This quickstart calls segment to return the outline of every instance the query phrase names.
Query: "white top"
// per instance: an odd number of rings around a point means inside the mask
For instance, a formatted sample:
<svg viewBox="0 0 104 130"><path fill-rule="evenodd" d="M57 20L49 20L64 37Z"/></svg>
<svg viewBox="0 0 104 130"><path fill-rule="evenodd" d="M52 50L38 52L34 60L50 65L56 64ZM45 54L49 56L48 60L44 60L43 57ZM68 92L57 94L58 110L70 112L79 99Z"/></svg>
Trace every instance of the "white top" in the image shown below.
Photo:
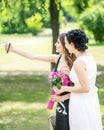
<svg viewBox="0 0 104 130"><path fill-rule="evenodd" d="M96 64L92 56L90 55L85 56L84 54L84 56L80 56L76 59L75 63L76 62L79 60L83 61L85 64L87 69L86 70L86 75L88 79L90 89L88 93L74 93L72 92L70 97L69 108L69 118L70 130L102 130L102 123L101 118L100 107L97 93L97 89L95 85L96 81L96 79L97 69ZM78 78L75 71L74 67L72 67L72 69L70 73L70 77L73 82L74 82L75 86L76 87L80 85Z"/></svg>

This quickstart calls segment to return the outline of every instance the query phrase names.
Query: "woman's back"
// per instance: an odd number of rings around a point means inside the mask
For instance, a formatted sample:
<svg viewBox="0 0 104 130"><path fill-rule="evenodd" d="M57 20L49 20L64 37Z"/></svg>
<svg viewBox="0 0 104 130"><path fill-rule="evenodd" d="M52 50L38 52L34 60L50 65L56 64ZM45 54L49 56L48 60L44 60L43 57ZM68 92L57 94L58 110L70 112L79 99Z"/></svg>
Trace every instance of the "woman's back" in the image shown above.
<svg viewBox="0 0 104 130"><path fill-rule="evenodd" d="M80 62L84 62L86 69L86 75L88 79L88 82L90 87L95 86L96 82L96 78L97 68L96 64L92 56L91 55L87 55L85 56L79 56L76 60L75 62L80 61ZM70 74L70 77L75 84L78 85L80 84L78 78L74 69L73 67ZM82 67L81 65L80 67Z"/></svg>

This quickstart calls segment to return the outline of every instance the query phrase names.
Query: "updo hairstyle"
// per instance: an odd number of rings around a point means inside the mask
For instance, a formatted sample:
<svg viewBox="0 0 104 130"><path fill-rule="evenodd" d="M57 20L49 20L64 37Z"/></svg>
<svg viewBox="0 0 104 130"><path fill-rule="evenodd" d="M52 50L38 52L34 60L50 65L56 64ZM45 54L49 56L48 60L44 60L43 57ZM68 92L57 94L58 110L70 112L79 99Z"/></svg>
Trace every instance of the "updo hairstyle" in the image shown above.
<svg viewBox="0 0 104 130"><path fill-rule="evenodd" d="M78 51L82 51L83 52L87 49L88 49L87 45L86 45L88 42L88 38L85 33L85 32L79 29L75 29L75 30L68 31L66 34L66 37L69 43L69 45L72 41L74 43L75 47Z"/></svg>

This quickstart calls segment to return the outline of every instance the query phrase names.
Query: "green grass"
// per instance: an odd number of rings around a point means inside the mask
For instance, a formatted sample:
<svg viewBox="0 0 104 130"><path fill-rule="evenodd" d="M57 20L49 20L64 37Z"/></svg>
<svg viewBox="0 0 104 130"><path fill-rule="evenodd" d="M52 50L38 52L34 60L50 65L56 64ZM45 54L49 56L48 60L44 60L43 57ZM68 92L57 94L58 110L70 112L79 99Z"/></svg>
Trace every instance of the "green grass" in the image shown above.
<svg viewBox="0 0 104 130"><path fill-rule="evenodd" d="M104 51L104 45L102 46L103 45L99 46L89 46L89 51L94 57L96 61L97 65L99 65L103 67L103 71L104 69L104 59L103 61L104 57L103 53Z"/></svg>
<svg viewBox="0 0 104 130"><path fill-rule="evenodd" d="M0 130L49 130L48 121L48 112L46 108L50 93L49 87L47 79L47 73L42 74L37 76L38 72L44 72L50 71L50 64L48 63L43 62L39 61L34 61L24 58L12 53L6 54L5 53L1 44L0 53L0 72L5 72L5 71L11 74L11 72L16 72L20 71L24 72L24 74L15 76L16 75L12 75L0 76ZM47 54L51 54L51 48L52 50L51 42L51 38L49 37L33 37L30 35L2 35L0 38L0 42L2 43L10 41L17 47L34 53ZM91 52L95 59L98 67L98 71L104 71L104 57L103 53L104 49L104 46L89 46L89 51ZM103 120L103 127L104 125L104 73L97 76L97 81L96 86L97 86L99 91L98 91L101 109L101 112ZM33 74L35 75L27 75L26 71L35 73ZM27 44L18 44L14 42L23 43L27 42L25 43Z"/></svg>
<svg viewBox="0 0 104 130"><path fill-rule="evenodd" d="M96 85L98 88L98 94L100 102L101 110L102 115L103 127L104 125L104 73L99 75L98 74L97 79Z"/></svg>
<svg viewBox="0 0 104 130"><path fill-rule="evenodd" d="M49 126L48 125L48 116L47 103L49 98L50 92L49 86L47 80L47 75L33 76L21 75L23 76L4 76L0 77L0 130L42 130L48 130Z"/></svg>
<svg viewBox="0 0 104 130"><path fill-rule="evenodd" d="M49 130L48 121L48 115L47 104L50 94L49 83L48 85L47 79L47 75L40 75L36 76L32 75L20 75L18 76L1 76L0 79L0 130L29 130L27 129L34 130ZM103 126L104 124L104 87L103 89L104 84L103 80L104 74L97 76L97 84L99 91L99 97L101 106L101 110L103 119Z"/></svg>
<svg viewBox="0 0 104 130"><path fill-rule="evenodd" d="M0 100L3 101L9 100L14 102L16 101L31 102L35 102L33 101L38 102L40 100L42 102L46 102L47 97L49 94L45 92L48 90L48 85L47 78L44 76L29 76L23 75L21 76L14 76L0 77L0 89L1 91L5 91L5 93L1 93L0 96ZM31 85L31 90L30 88ZM40 82L41 80L41 84ZM47 96L44 96L45 95Z"/></svg>

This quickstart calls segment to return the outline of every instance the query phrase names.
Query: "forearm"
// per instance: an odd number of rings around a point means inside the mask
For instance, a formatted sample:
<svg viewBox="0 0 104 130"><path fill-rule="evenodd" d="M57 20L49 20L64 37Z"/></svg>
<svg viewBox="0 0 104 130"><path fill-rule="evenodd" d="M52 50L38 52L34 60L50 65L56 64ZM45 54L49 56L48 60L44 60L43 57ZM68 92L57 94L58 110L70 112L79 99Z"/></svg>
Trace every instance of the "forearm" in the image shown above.
<svg viewBox="0 0 104 130"><path fill-rule="evenodd" d="M66 94L61 96L62 98L61 97L62 101L64 101L70 98L70 93Z"/></svg>
<svg viewBox="0 0 104 130"><path fill-rule="evenodd" d="M35 54L28 52L20 50L16 48L15 47L12 51L12 52L24 57L27 58L34 60L38 60L48 62L55 62L56 58L57 60L57 55L52 54L48 55L36 54Z"/></svg>
<svg viewBox="0 0 104 130"><path fill-rule="evenodd" d="M13 48L13 50L11 52L15 53L21 56L31 59L33 59L33 54L30 53L22 50L16 49L18 48Z"/></svg>
<svg viewBox="0 0 104 130"><path fill-rule="evenodd" d="M60 95L62 96L58 95L52 95L51 98L53 101L58 102L64 101L70 98L70 93L69 93L65 95Z"/></svg>
<svg viewBox="0 0 104 130"><path fill-rule="evenodd" d="M89 91L89 86L82 87L80 86L71 86L73 87L69 86L71 87L63 87L65 92L69 92L80 93L88 93Z"/></svg>

